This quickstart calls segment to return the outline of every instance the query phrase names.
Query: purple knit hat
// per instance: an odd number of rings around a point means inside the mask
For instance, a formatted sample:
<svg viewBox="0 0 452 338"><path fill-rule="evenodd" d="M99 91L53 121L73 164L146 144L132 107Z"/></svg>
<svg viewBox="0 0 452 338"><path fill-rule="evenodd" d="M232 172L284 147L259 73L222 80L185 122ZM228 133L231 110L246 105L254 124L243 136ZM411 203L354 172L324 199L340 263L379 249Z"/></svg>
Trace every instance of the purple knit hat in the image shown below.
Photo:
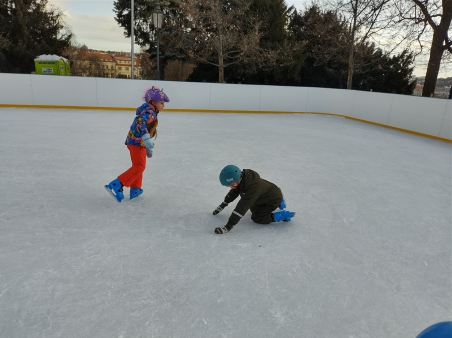
<svg viewBox="0 0 452 338"><path fill-rule="evenodd" d="M145 93L143 98L145 102L150 102L151 100L156 101L160 101L169 102L169 98L168 97L163 91L163 88L161 91L160 88L156 86L152 86L151 88L147 89Z"/></svg>

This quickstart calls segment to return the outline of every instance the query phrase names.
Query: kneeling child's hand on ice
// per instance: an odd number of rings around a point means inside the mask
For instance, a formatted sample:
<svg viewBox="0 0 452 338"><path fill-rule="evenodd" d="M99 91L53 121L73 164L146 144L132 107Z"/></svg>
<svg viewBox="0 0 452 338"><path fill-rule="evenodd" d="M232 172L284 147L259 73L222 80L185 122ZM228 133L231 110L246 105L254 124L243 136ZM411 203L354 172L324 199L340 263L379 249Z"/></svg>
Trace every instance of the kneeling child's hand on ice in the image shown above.
<svg viewBox="0 0 452 338"><path fill-rule="evenodd" d="M213 211L213 215L216 215L222 211L228 204L227 204L223 202Z"/></svg>
<svg viewBox="0 0 452 338"><path fill-rule="evenodd" d="M218 234L223 234L229 232L233 227L234 226L226 225L224 226L215 228L215 233Z"/></svg>

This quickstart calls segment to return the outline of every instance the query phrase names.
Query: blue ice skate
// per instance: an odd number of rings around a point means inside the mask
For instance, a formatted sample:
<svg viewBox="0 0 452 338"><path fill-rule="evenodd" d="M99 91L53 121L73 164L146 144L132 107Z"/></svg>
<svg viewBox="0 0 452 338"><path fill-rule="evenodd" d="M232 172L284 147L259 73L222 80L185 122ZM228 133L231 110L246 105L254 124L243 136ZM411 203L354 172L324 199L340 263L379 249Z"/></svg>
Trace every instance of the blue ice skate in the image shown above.
<svg viewBox="0 0 452 338"><path fill-rule="evenodd" d="M105 188L110 194L117 202L121 202L124 198L123 190L123 186L119 179L115 179L107 185L104 186Z"/></svg>
<svg viewBox="0 0 452 338"><path fill-rule="evenodd" d="M295 212L291 212L286 210L282 211L272 213L272 218L274 222L285 221L283 222L288 222L295 216Z"/></svg>
<svg viewBox="0 0 452 338"><path fill-rule="evenodd" d="M143 190L139 188L131 188L130 191L130 200L131 200L137 197L143 193Z"/></svg>
<svg viewBox="0 0 452 338"><path fill-rule="evenodd" d="M286 204L284 200L285 199L283 199L280 204L279 208L280 210L284 210L286 208Z"/></svg>

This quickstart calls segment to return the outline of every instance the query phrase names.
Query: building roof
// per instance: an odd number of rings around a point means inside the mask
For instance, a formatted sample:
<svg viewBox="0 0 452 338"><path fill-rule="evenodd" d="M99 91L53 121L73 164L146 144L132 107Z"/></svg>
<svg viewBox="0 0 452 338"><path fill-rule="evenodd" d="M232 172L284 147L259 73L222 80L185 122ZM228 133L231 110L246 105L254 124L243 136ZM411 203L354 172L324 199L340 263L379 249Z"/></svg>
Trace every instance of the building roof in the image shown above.
<svg viewBox="0 0 452 338"><path fill-rule="evenodd" d="M92 50L80 53L77 59L83 61L88 61L97 60L101 62L112 62L117 63L120 61L131 61L131 57L126 55L116 54L110 54L102 52L92 51L90 51ZM134 65L138 67L141 63L141 57L137 54L134 59Z"/></svg>
<svg viewBox="0 0 452 338"><path fill-rule="evenodd" d="M81 53L78 58L80 60L92 60L94 59L103 62L116 62L116 60L110 55L105 53L95 52L84 52L86 53Z"/></svg>

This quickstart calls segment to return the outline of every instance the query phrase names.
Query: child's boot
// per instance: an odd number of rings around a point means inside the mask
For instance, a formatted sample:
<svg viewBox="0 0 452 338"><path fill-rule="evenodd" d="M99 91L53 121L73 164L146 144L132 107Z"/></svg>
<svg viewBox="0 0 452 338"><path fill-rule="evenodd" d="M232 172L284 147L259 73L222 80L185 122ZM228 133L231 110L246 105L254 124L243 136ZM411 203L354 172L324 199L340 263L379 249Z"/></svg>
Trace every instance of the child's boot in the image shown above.
<svg viewBox="0 0 452 338"><path fill-rule="evenodd" d="M137 197L143 193L143 190L139 188L131 188L130 191L130 200L131 200Z"/></svg>
<svg viewBox="0 0 452 338"><path fill-rule="evenodd" d="M295 212L291 212L286 210L283 211L275 212L272 213L272 218L274 222L285 221L283 222L288 222L295 216Z"/></svg>
<svg viewBox="0 0 452 338"><path fill-rule="evenodd" d="M123 190L123 186L119 179L115 179L107 185L105 185L105 189L119 202L120 202L124 199Z"/></svg>
<svg viewBox="0 0 452 338"><path fill-rule="evenodd" d="M280 210L284 210L286 208L286 204L284 200L285 199L283 199L280 204L279 208Z"/></svg>

